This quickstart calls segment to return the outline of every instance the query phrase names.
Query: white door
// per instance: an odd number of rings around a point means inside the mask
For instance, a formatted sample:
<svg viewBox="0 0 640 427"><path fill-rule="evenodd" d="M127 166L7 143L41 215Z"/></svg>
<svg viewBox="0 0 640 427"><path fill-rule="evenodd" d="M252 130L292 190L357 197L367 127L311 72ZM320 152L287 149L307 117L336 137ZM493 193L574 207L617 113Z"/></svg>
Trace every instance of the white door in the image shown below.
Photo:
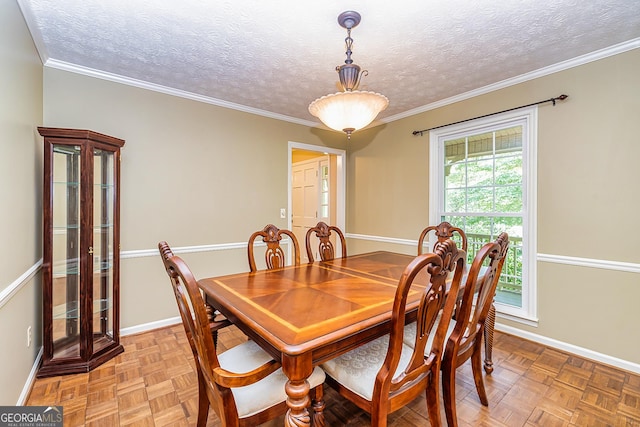
<svg viewBox="0 0 640 427"><path fill-rule="evenodd" d="M319 158L308 161L299 162L292 165L292 187L291 191L292 199L292 229L300 245L301 252L300 256L302 264L308 262L305 246L305 238L307 230L317 224L318 220L319 184Z"/></svg>

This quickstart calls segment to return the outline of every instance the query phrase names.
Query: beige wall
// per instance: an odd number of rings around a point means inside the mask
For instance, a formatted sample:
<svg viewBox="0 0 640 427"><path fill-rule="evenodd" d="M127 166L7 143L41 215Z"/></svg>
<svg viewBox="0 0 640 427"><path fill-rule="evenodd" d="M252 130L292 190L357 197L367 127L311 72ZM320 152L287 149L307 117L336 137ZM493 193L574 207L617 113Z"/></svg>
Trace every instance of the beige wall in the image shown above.
<svg viewBox="0 0 640 427"><path fill-rule="evenodd" d="M420 114L354 135L349 146L347 228L351 233L416 240L429 220L428 191L428 134L413 137L412 131L445 124L518 106L566 93L570 98L554 107L549 103L539 107L537 186L538 192L538 253L543 254L639 264L640 260L640 230L637 213L640 209L640 121L638 115L640 108L640 49L631 51ZM538 261L538 328L502 320L503 324L590 350L640 364L640 341L637 334L638 313L637 304L640 299L640 274ZM371 250L371 242L354 241L349 248Z"/></svg>
<svg viewBox="0 0 640 427"><path fill-rule="evenodd" d="M40 346L40 275L37 269L41 254L42 143L35 128L42 122L42 65L16 1L1 1L0 6L0 144L2 151L0 158L0 234L2 241L0 248L0 270L3 274L0 284L0 405L16 405ZM27 349L27 329L30 325L33 329L34 343ZM31 270L35 275L29 276Z"/></svg>
<svg viewBox="0 0 640 427"><path fill-rule="evenodd" d="M121 216L121 249L124 255L121 278L121 327L126 328L178 315L168 281L163 272L159 257L127 257L127 251L156 250L159 241L165 240L173 247L187 247L245 242L253 231L262 229L268 222L284 228L288 224L280 216L280 208L287 208L287 171L288 141L343 148L346 140L334 132L312 130L305 126L280 121L55 69L44 68L44 125L54 127L86 128L126 140L122 153ZM212 275L249 269L245 253L241 251L231 261L225 250L184 255L198 275Z"/></svg>

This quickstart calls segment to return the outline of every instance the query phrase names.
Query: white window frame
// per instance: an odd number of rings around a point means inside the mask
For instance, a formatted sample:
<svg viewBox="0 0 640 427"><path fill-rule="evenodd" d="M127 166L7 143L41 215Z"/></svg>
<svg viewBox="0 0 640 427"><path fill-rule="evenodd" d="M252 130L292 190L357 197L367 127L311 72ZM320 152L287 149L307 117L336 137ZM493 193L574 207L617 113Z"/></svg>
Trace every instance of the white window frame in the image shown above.
<svg viewBox="0 0 640 427"><path fill-rule="evenodd" d="M537 165L537 106L494 115L436 129L430 131L429 152L429 208L430 224L436 224L440 222L440 215L441 209L444 205L444 141L461 137L466 135L489 132L499 127L502 128L511 123L523 126L523 262L522 307L516 307L496 302L496 309L500 317L525 323L533 326L537 325L537 285L536 274L537 234L536 230L537 220L537 181L536 177Z"/></svg>

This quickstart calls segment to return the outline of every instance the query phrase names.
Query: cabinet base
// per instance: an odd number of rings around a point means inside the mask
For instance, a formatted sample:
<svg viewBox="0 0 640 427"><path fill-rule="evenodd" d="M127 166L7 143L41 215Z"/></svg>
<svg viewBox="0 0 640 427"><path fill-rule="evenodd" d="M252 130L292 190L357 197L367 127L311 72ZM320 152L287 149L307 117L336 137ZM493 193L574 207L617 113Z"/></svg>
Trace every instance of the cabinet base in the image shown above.
<svg viewBox="0 0 640 427"><path fill-rule="evenodd" d="M59 360L54 359L44 360L41 365L36 376L38 378L80 373L85 373L90 371L124 351L124 347L120 344L115 346L97 354L87 361L81 360Z"/></svg>

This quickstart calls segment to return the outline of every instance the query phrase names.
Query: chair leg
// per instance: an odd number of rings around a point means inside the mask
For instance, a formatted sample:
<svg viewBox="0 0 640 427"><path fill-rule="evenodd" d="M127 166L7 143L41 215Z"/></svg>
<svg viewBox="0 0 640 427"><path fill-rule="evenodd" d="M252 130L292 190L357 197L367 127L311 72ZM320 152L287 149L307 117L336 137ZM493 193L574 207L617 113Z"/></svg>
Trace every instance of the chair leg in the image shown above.
<svg viewBox="0 0 640 427"><path fill-rule="evenodd" d="M439 395L440 375L440 368L439 364L434 364L431 371L431 377L430 382L426 389L426 400L430 424L432 426L441 426L442 424L440 409Z"/></svg>
<svg viewBox="0 0 640 427"><path fill-rule="evenodd" d="M198 406L197 427L206 427L209 409L210 403L207 395L205 381L198 366L197 366L198 382Z"/></svg>
<svg viewBox="0 0 640 427"><path fill-rule="evenodd" d="M324 385L320 384L313 390L312 403L313 414L312 419L312 425L315 427L325 427L325 420L324 415L325 403L323 395L323 386Z"/></svg>
<svg viewBox="0 0 640 427"><path fill-rule="evenodd" d="M492 302L487 317L485 321L484 333L485 351L485 355L484 368L487 374L491 374L493 370L492 352L494 335L495 321L496 311L495 306Z"/></svg>
<svg viewBox="0 0 640 427"><path fill-rule="evenodd" d="M441 371L442 371L442 390L444 405L446 420L449 427L457 427L457 417L455 395L455 387L456 367L457 361L449 357L443 359Z"/></svg>
<svg viewBox="0 0 640 427"><path fill-rule="evenodd" d="M477 339L476 343L474 344L474 348L471 357L472 370L475 384L478 395L481 402L484 406L488 406L488 400L483 380L482 366L481 353L481 340Z"/></svg>
<svg viewBox="0 0 640 427"><path fill-rule="evenodd" d="M218 331L216 330L211 332L212 335L214 346L217 352L218 344Z"/></svg>
<svg viewBox="0 0 640 427"><path fill-rule="evenodd" d="M371 419L371 427L388 427L388 411L386 405L382 405L378 400L377 402L374 397L374 401L371 402L370 410L369 412Z"/></svg>

